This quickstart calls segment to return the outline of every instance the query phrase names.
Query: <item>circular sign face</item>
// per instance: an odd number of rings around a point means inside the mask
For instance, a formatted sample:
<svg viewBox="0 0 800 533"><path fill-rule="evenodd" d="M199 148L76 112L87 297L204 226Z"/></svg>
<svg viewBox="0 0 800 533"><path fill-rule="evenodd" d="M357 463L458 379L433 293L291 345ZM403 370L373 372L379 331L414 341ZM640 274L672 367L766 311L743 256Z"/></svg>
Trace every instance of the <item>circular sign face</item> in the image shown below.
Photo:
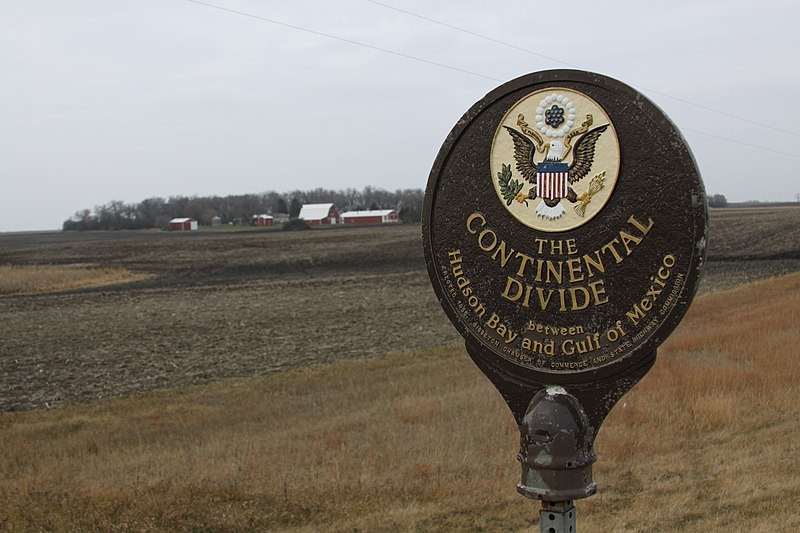
<svg viewBox="0 0 800 533"><path fill-rule="evenodd" d="M625 372L652 353L679 322L694 295L705 253L706 225L705 192L694 160L680 133L664 114L637 91L613 79L582 71L557 70L531 74L504 84L473 106L452 131L441 148L428 180L423 217L423 243L429 275L446 314L484 361L513 377L552 383L582 383Z"/></svg>
<svg viewBox="0 0 800 533"><path fill-rule="evenodd" d="M555 87L532 92L513 105L502 119L493 140L491 152L491 178L500 201L515 218L532 229L550 232L564 231L581 226L601 210L611 196L619 171L619 144L613 124L601 107L588 96L577 91L560 87Z"/></svg>

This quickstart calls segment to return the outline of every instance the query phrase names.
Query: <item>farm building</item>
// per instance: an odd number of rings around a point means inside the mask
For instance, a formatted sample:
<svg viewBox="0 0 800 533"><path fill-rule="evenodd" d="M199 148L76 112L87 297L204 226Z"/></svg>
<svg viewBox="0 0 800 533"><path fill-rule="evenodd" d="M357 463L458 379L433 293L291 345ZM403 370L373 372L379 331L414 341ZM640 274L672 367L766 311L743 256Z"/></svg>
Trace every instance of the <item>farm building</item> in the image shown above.
<svg viewBox="0 0 800 533"><path fill-rule="evenodd" d="M339 214L337 209L334 204L330 203L325 204L309 204L303 205L298 218L303 220L309 224L335 224L339 223Z"/></svg>
<svg viewBox="0 0 800 533"><path fill-rule="evenodd" d="M272 226L274 223L274 218L270 215L264 214L259 215L253 215L252 220L252 225L261 226Z"/></svg>
<svg viewBox="0 0 800 533"><path fill-rule="evenodd" d="M215 216L211 218L211 225L214 226L220 226L222 225L222 221L221 217L217 216Z"/></svg>
<svg viewBox="0 0 800 533"><path fill-rule="evenodd" d="M368 224L395 223L399 222L399 217L397 211L393 209L386 209L383 210L349 211L341 214L342 223L347 224Z"/></svg>
<svg viewBox="0 0 800 533"><path fill-rule="evenodd" d="M189 218L175 218L169 221L169 226L171 230L187 231L192 230L198 230L198 223L196 220Z"/></svg>

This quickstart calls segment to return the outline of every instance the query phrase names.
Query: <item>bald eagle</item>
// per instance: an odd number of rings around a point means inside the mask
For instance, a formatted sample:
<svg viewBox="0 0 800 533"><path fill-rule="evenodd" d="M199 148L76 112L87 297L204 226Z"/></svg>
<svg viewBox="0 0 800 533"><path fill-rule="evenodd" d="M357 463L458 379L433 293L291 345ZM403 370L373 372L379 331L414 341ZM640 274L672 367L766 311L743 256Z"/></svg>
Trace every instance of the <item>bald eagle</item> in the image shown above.
<svg viewBox="0 0 800 533"><path fill-rule="evenodd" d="M610 126L606 123L583 134L575 145L570 165L563 161L571 149L558 139L545 144L539 137L536 144L524 134L509 126L504 126L513 140L516 167L524 179L534 186L529 191L527 195L520 193L515 199L520 202L541 197L542 201L537 209L539 215L546 218L558 218L565 212L560 200L564 198L573 203L580 201L588 204L589 196L586 192L579 196L571 186L589 174L593 163L596 143L601 134ZM538 143L544 155L538 164L534 160Z"/></svg>

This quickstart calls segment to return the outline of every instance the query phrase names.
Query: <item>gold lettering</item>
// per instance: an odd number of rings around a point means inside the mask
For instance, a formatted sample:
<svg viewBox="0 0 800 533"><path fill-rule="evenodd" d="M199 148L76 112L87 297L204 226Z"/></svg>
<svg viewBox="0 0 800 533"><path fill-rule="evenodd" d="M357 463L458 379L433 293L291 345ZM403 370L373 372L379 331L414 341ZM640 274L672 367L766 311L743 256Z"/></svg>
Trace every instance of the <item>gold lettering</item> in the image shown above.
<svg viewBox="0 0 800 533"><path fill-rule="evenodd" d="M565 241L567 244L567 254L569 255L573 255L577 253L577 248L576 241L573 237L572 239L568 239Z"/></svg>
<svg viewBox="0 0 800 533"><path fill-rule="evenodd" d="M497 235L490 229L484 229L480 234L478 238L478 243L481 249L488 252L493 250L497 244L498 240ZM485 235L490 235L492 238L491 245L487 246L483 243Z"/></svg>
<svg viewBox="0 0 800 533"><path fill-rule="evenodd" d="M539 333L543 333L547 335L573 336L583 334L585 330L583 326L570 326L554 327L537 323L530 319L527 326L527 331L533 331Z"/></svg>
<svg viewBox="0 0 800 533"><path fill-rule="evenodd" d="M533 340L526 337L522 339L521 346L523 349L542 354L552 356L555 354L555 342L552 340L547 341Z"/></svg>
<svg viewBox="0 0 800 533"><path fill-rule="evenodd" d="M555 240L538 238L534 240L536 247L538 255L545 255L545 246L549 244L549 255L572 255L577 253L577 248L576 239L573 238L564 240ZM566 245L566 253L565 250L565 243Z"/></svg>
<svg viewBox="0 0 800 533"><path fill-rule="evenodd" d="M542 273L544 262L540 260L537 263L537 272L535 278L536 282L541 282L542 280Z"/></svg>
<svg viewBox="0 0 800 533"><path fill-rule="evenodd" d="M642 239L629 234L623 231L620 231L619 234L627 253L626 255L631 255L632 251L627 243L632 242L637 245L641 242Z"/></svg>
<svg viewBox="0 0 800 533"><path fill-rule="evenodd" d="M544 296L544 290L540 287L536 287L536 289L539 299L540 306L543 311L546 310L548 304L553 292L555 292L549 288L546 299Z"/></svg>
<svg viewBox="0 0 800 533"><path fill-rule="evenodd" d="M573 345L574 345L574 341L572 339L568 339L563 341L561 346L562 352L566 355L573 355L575 351Z"/></svg>
<svg viewBox="0 0 800 533"><path fill-rule="evenodd" d="M584 276L582 272L580 263L580 259L574 258L576 259L570 259L566 261L568 267L569 277L570 282L573 283L584 280Z"/></svg>
<svg viewBox="0 0 800 533"><path fill-rule="evenodd" d="M588 307L591 301L589 292L587 288L580 286L575 287L571 287L569 290L572 303L572 311L584 309ZM578 293L582 294L584 298L583 303L579 304L578 301Z"/></svg>
<svg viewBox="0 0 800 533"><path fill-rule="evenodd" d="M546 261L547 271L547 281L548 283L552 282L552 279L555 279L558 284L562 283L563 265L561 261L556 262L550 261ZM558 269L553 265L558 265ZM551 278L551 274L554 276Z"/></svg>
<svg viewBox="0 0 800 533"><path fill-rule="evenodd" d="M609 302L607 295L605 296L604 280L603 279L592 282L588 284L592 292L593 298L596 306L604 304Z"/></svg>
<svg viewBox="0 0 800 533"><path fill-rule="evenodd" d="M614 238L614 239L602 247L601 251L605 252L610 250L615 259L616 263L621 263L623 259L622 258L614 247L614 243L620 244L618 238Z"/></svg>
<svg viewBox="0 0 800 533"><path fill-rule="evenodd" d="M629 223L634 226L641 231L643 235L647 235L650 230L654 224L652 218L648 218L648 225L645 227L634 218L634 215L631 215L628 220Z"/></svg>
<svg viewBox="0 0 800 533"><path fill-rule="evenodd" d="M500 263L501 267L505 267L508 260L514 252L513 247L507 255L505 254L506 250L506 245L505 241L501 241L499 245L492 256L492 258L496 260L499 253L501 257Z"/></svg>
<svg viewBox="0 0 800 533"><path fill-rule="evenodd" d="M534 259L527 255L517 251L515 258L516 257L521 259L519 268L517 274L521 278L524 274L525 268L529 263L534 261Z"/></svg>
<svg viewBox="0 0 800 533"><path fill-rule="evenodd" d="M523 284L514 278L508 277L506 285L504 290L501 296L508 300L514 302L518 301L521 297L523 293ZM512 296L512 292L511 294L512 286L515 292Z"/></svg>
<svg viewBox="0 0 800 533"><path fill-rule="evenodd" d="M480 212L475 212L468 217L466 224L467 229L470 234L476 234L477 230L472 228L472 222L476 220L480 220L480 227L486 226L487 222L484 216Z"/></svg>
<svg viewBox="0 0 800 533"><path fill-rule="evenodd" d="M584 263L585 263L588 273L588 277L593 277L595 274L591 267L593 267L601 273L605 272L603 263L600 254L600 250L596 250L594 253L596 256L596 261L589 256L588 254L583 256Z"/></svg>
<svg viewBox="0 0 800 533"><path fill-rule="evenodd" d="M526 289L525 296L523 303L523 307L529 307L530 295L533 288L531 285L526 285Z"/></svg>
<svg viewBox="0 0 800 533"><path fill-rule="evenodd" d="M637 325L640 320L644 318L644 312L640 309L638 304L636 303L631 311L626 312L626 315L633 325Z"/></svg>

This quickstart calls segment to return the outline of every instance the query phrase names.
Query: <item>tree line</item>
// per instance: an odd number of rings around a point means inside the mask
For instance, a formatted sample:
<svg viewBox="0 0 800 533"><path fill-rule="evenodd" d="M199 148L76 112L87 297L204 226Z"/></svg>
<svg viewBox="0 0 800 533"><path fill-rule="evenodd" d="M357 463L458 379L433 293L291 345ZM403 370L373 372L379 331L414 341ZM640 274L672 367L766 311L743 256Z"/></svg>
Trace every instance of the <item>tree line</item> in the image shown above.
<svg viewBox="0 0 800 533"><path fill-rule="evenodd" d="M707 195L706 197L708 206L716 208L721 207L727 207L728 202L725 196L721 194L716 194L712 195Z"/></svg>
<svg viewBox="0 0 800 533"><path fill-rule="evenodd" d="M307 191L298 190L282 194L272 191L256 194L220 196L172 196L168 198L152 197L137 203L127 203L117 200L89 209L80 210L62 224L62 230L69 231L166 228L171 219L179 217L191 218L209 226L214 217L220 217L223 224L250 224L253 215L268 214L278 217L297 218L303 204L332 203L341 211L388 209L396 209L402 222L416 222L420 221L424 192L420 189L409 189L390 191L369 186L360 190L354 189L335 190L319 188Z"/></svg>

